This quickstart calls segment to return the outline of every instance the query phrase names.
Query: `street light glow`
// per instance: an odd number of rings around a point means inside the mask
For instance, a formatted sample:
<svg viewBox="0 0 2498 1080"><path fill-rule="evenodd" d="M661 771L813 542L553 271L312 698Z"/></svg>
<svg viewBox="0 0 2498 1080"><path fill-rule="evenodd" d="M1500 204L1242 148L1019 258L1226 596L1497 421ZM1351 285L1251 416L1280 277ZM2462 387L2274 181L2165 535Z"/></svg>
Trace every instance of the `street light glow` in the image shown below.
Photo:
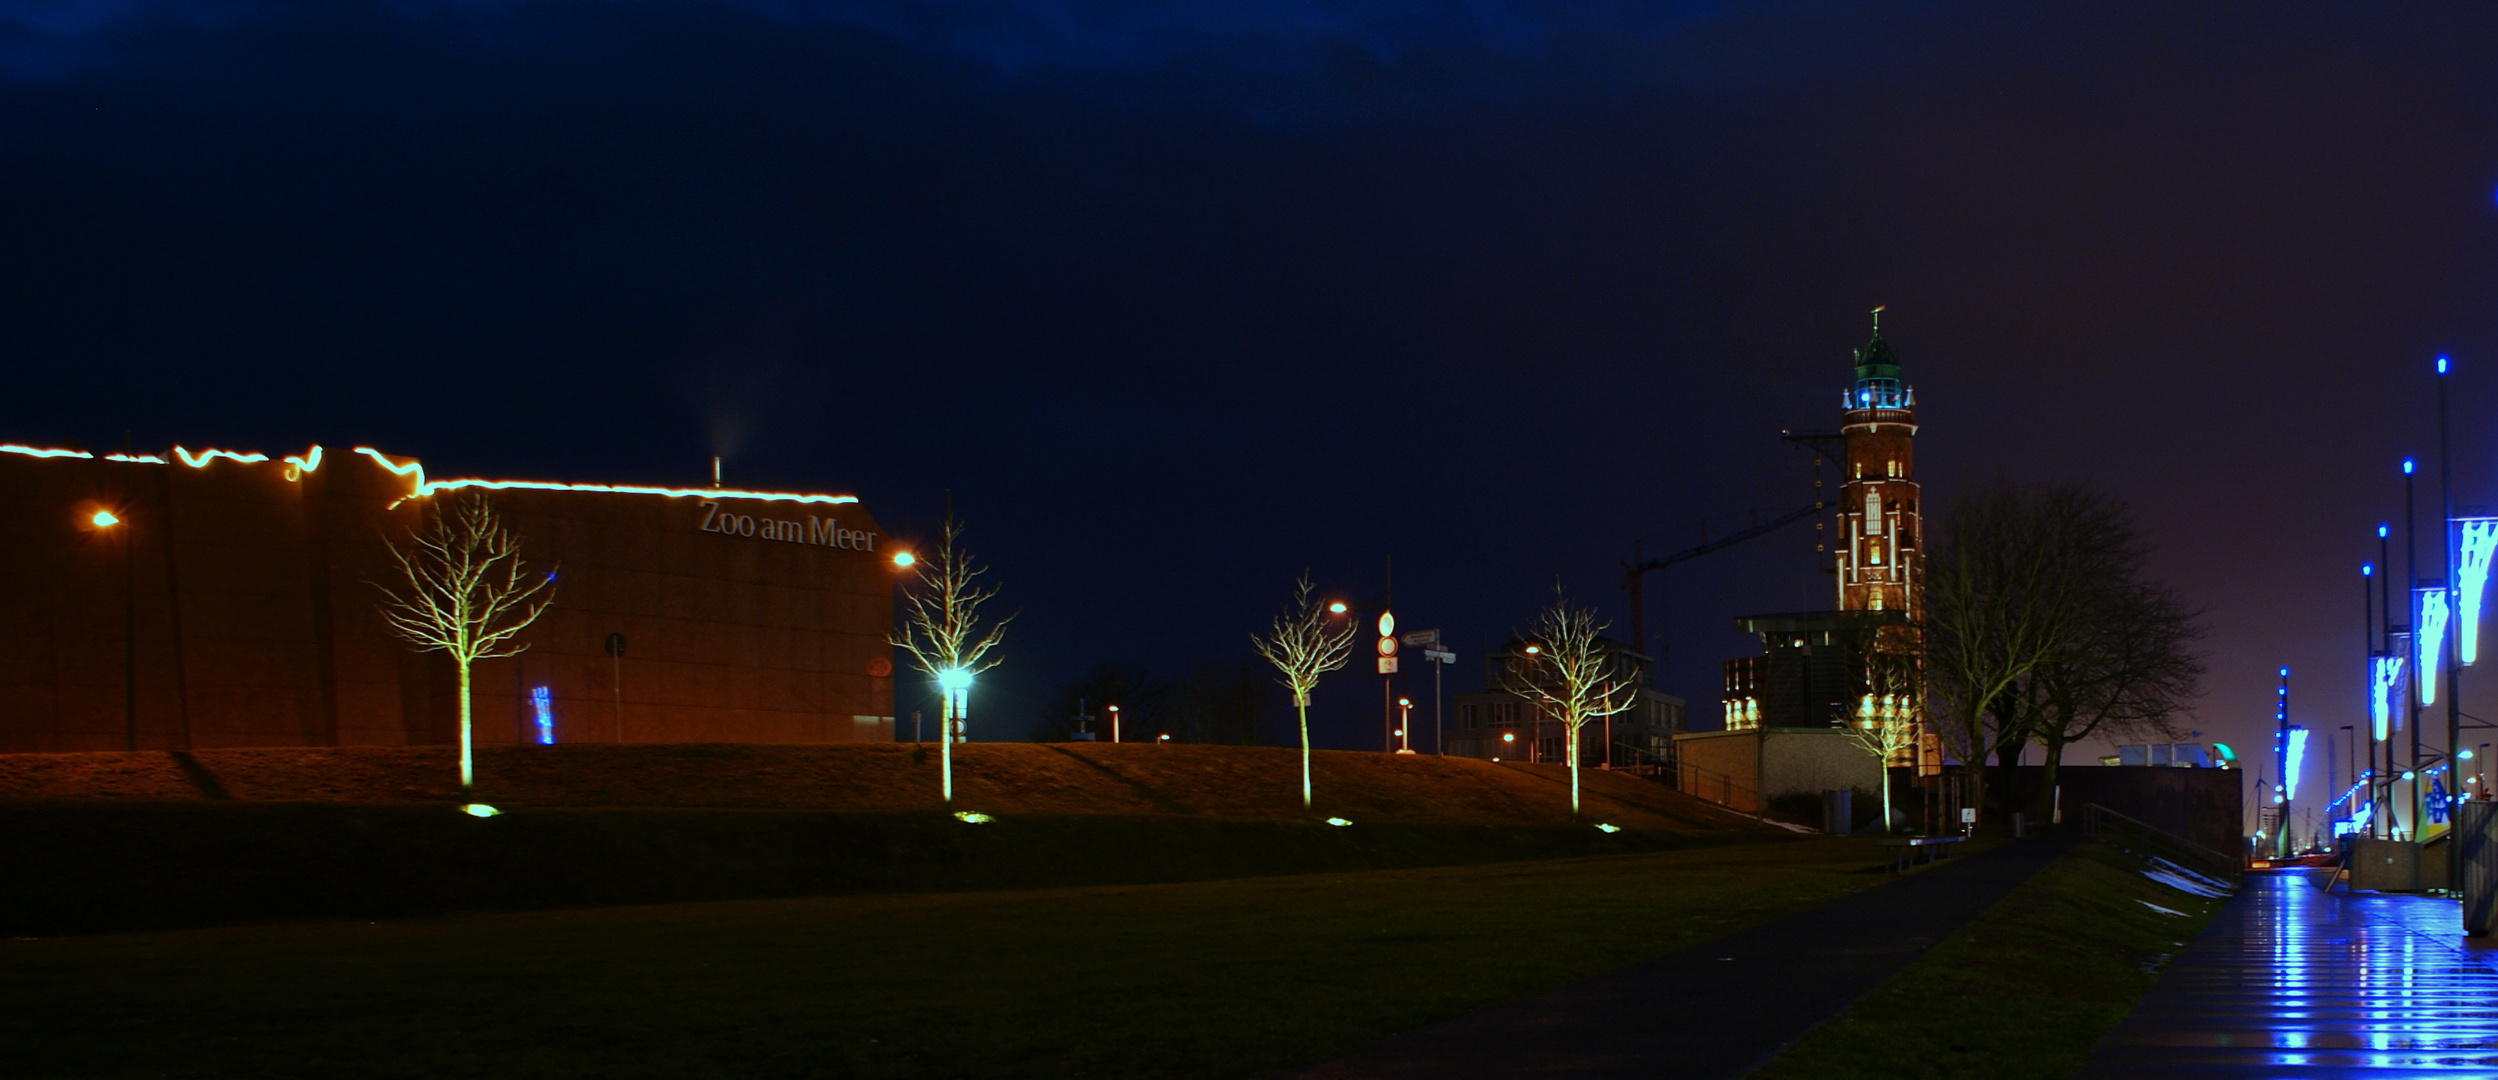
<svg viewBox="0 0 2498 1080"><path fill-rule="evenodd" d="M111 511L99 510L92 515L90 520L95 527L102 528L110 527L119 524L120 520Z"/></svg>
<svg viewBox="0 0 2498 1080"><path fill-rule="evenodd" d="M1342 615L1346 613L1348 609L1347 605L1341 601L1330 602L1327 609L1331 614Z"/></svg>
<svg viewBox="0 0 2498 1080"><path fill-rule="evenodd" d="M948 668L937 673L937 680L941 689L950 692L959 692L969 689L974 677L968 670L961 668Z"/></svg>
<svg viewBox="0 0 2498 1080"><path fill-rule="evenodd" d="M914 554L906 550L897 552L891 558L892 564L898 568L909 568L915 565L917 560Z"/></svg>

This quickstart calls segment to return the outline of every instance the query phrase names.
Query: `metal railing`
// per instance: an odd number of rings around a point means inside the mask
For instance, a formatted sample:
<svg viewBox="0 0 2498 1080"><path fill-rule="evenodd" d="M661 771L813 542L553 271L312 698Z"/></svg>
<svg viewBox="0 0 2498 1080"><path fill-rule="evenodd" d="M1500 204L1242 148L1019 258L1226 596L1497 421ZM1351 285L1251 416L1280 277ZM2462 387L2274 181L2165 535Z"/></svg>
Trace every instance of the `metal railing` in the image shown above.
<svg viewBox="0 0 2498 1080"><path fill-rule="evenodd" d="M2235 887L2243 883L2244 866L2240 858L2219 852L2094 803L2083 807L2082 822L2085 836L2141 857L2163 859L2198 873L2224 881Z"/></svg>
<svg viewBox="0 0 2498 1080"><path fill-rule="evenodd" d="M1682 792L1738 810L1757 813L1760 808L1757 793L1750 787L1736 784L1729 775L1684 763L1679 766L1676 776L1676 788Z"/></svg>

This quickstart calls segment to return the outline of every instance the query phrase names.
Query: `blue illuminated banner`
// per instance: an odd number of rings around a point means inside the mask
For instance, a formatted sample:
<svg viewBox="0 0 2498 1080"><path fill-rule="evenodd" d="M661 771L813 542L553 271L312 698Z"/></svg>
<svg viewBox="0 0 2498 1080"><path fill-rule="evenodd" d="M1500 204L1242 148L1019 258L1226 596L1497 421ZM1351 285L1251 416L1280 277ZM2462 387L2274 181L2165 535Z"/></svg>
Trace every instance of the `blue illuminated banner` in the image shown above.
<svg viewBox="0 0 2498 1080"><path fill-rule="evenodd" d="M2370 705L2373 727L2373 737L2379 741L2388 740L2394 712L2393 704L2400 691L2405 658L2399 654L2371 657L2371 686Z"/></svg>
<svg viewBox="0 0 2498 1080"><path fill-rule="evenodd" d="M2460 559L2457 580L2460 605L2458 632L2458 651L2461 664L2468 666L2476 662L2478 630L2494 553L2498 555L2498 518L2458 518Z"/></svg>
<svg viewBox="0 0 2498 1080"><path fill-rule="evenodd" d="M2419 659L2420 677L2414 680L2421 705L2435 704L2436 688L2444 651L2444 635L2451 617L2448 590L2441 585L2416 588L2420 617L2420 633L2414 640L2414 647Z"/></svg>

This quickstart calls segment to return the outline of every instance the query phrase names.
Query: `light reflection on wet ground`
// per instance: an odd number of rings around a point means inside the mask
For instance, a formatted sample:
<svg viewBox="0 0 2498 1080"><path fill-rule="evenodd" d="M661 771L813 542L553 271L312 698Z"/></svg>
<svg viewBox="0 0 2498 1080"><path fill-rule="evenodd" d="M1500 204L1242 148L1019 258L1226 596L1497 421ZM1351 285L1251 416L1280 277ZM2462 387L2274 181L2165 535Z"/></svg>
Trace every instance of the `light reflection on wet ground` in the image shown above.
<svg viewBox="0 0 2498 1080"><path fill-rule="evenodd" d="M2184 951L2081 1071L2080 1077L2286 1077L2498 1074L2498 944L2462 936L2459 905L2448 899L2408 895L2321 893L2302 872L2249 874L2245 888Z"/></svg>

